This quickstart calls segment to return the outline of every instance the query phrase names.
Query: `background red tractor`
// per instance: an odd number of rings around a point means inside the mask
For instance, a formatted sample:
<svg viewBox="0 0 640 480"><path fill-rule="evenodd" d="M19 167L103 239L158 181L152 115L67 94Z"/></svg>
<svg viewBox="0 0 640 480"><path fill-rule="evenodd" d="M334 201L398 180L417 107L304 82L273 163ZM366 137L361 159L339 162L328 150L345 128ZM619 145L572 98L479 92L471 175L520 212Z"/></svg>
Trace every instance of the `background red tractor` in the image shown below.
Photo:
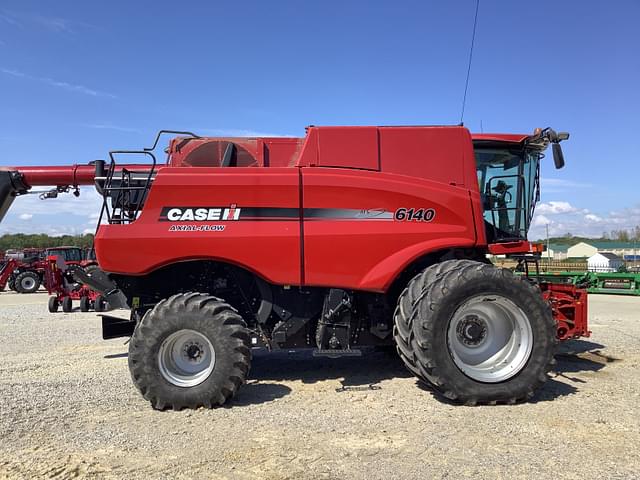
<svg viewBox="0 0 640 480"><path fill-rule="evenodd" d="M16 265L8 280L8 287L12 290L22 293L32 293L37 292L41 285L46 285L47 278L45 272L47 265L47 257L52 256L57 256L64 260L67 265L72 266L78 266L90 270L97 267L97 261L95 255L91 255L89 250L84 250L79 247L71 246L62 246L43 249L31 248L11 251L7 254L9 258L17 260Z"/></svg>
<svg viewBox="0 0 640 480"><path fill-rule="evenodd" d="M167 162L159 165L153 152L163 131L148 150L110 152L110 162L96 161L87 166L17 167L0 172L0 218L14 197L37 185L56 185L56 192L94 183L104 200L94 247L102 269L76 273L82 282L103 295L113 307L129 309L128 318L102 316L104 339L130 335L129 366L134 384L156 409L210 407L228 402L248 376L252 346L272 349L313 348L316 355L337 356L360 355L363 347L394 345L408 369L448 399L463 403L511 403L531 398L548 377L557 340L588 335L585 291L538 281L536 275L540 249L526 240L539 192L540 162L548 145L552 145L556 168L565 164L559 143L569 136L546 128L531 134L470 134L465 127L373 127L309 127L304 138L202 138L183 131L169 143ZM490 264L487 254L515 256L529 275L519 276ZM119 164L115 158L130 154L149 157L150 164Z"/></svg>

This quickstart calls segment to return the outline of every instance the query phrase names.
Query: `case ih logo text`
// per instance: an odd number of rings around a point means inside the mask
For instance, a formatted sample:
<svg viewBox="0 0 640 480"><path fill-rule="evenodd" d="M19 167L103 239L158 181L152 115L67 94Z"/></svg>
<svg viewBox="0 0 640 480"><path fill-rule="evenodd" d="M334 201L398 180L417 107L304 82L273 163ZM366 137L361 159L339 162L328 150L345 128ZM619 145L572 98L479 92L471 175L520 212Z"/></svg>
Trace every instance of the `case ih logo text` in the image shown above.
<svg viewBox="0 0 640 480"><path fill-rule="evenodd" d="M162 221L177 222L200 221L226 221L239 220L241 211L235 203L227 207L163 207L161 213L159 220Z"/></svg>

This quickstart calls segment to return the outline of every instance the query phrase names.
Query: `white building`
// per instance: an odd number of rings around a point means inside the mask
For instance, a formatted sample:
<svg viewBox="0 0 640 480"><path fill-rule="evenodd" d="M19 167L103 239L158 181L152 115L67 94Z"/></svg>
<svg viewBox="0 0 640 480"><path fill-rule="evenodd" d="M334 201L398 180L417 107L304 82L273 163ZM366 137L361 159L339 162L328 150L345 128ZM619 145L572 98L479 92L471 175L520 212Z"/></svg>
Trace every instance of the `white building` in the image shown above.
<svg viewBox="0 0 640 480"><path fill-rule="evenodd" d="M567 250L567 258L589 258L593 256L598 252L598 248L595 246L584 242L580 242L576 244L571 246Z"/></svg>
<svg viewBox="0 0 640 480"><path fill-rule="evenodd" d="M614 253L604 252L599 252L589 257L587 261L587 267L589 271L596 272L616 272L624 263L623 259Z"/></svg>
<svg viewBox="0 0 640 480"><path fill-rule="evenodd" d="M567 258L588 258L599 252L607 252L616 254L617 256L631 260L635 259L640 253L640 242L603 241L594 240L589 242L580 242L568 248L567 253Z"/></svg>
<svg viewBox="0 0 640 480"><path fill-rule="evenodd" d="M567 249L568 249L566 245L556 244L551 244L547 250L546 243L544 246L544 250L541 255L541 258L547 260L563 260L567 259Z"/></svg>

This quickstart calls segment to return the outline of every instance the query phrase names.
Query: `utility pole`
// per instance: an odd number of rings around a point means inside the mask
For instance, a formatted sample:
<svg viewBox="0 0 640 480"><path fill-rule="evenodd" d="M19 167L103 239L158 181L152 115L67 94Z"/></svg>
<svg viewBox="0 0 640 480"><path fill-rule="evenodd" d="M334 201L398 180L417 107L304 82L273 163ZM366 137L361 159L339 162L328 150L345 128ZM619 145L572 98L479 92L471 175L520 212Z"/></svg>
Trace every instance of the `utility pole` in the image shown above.
<svg viewBox="0 0 640 480"><path fill-rule="evenodd" d="M549 265L550 261L550 253L549 234L549 225L547 222L546 227L546 235L547 253L547 262Z"/></svg>

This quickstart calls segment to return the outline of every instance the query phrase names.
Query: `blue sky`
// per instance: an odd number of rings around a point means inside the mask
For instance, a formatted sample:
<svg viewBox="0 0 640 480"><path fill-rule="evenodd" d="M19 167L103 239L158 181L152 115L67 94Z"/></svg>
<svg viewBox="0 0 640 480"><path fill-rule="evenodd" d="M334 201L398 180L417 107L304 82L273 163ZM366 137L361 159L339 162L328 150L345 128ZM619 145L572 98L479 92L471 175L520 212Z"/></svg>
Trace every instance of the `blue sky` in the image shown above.
<svg viewBox="0 0 640 480"><path fill-rule="evenodd" d="M109 149L145 146L159 128L189 129L202 134L256 134L302 135L307 124L453 124L459 122L475 0L378 2L372 1L232 1L206 2L118 1L102 2L3 0L0 6L0 165L83 163L106 155ZM637 131L640 108L640 2L551 1L527 2L482 0L464 123L473 131L524 132L546 126L571 132L571 139L563 145L568 167L556 172L548 160L543 167L543 194L531 237L540 236L548 222L553 233L601 235L602 231L640 225ZM0 233L20 231L75 232L94 229L97 197L87 189L79 201L72 197L43 204L32 197L18 199L0 228Z"/></svg>

